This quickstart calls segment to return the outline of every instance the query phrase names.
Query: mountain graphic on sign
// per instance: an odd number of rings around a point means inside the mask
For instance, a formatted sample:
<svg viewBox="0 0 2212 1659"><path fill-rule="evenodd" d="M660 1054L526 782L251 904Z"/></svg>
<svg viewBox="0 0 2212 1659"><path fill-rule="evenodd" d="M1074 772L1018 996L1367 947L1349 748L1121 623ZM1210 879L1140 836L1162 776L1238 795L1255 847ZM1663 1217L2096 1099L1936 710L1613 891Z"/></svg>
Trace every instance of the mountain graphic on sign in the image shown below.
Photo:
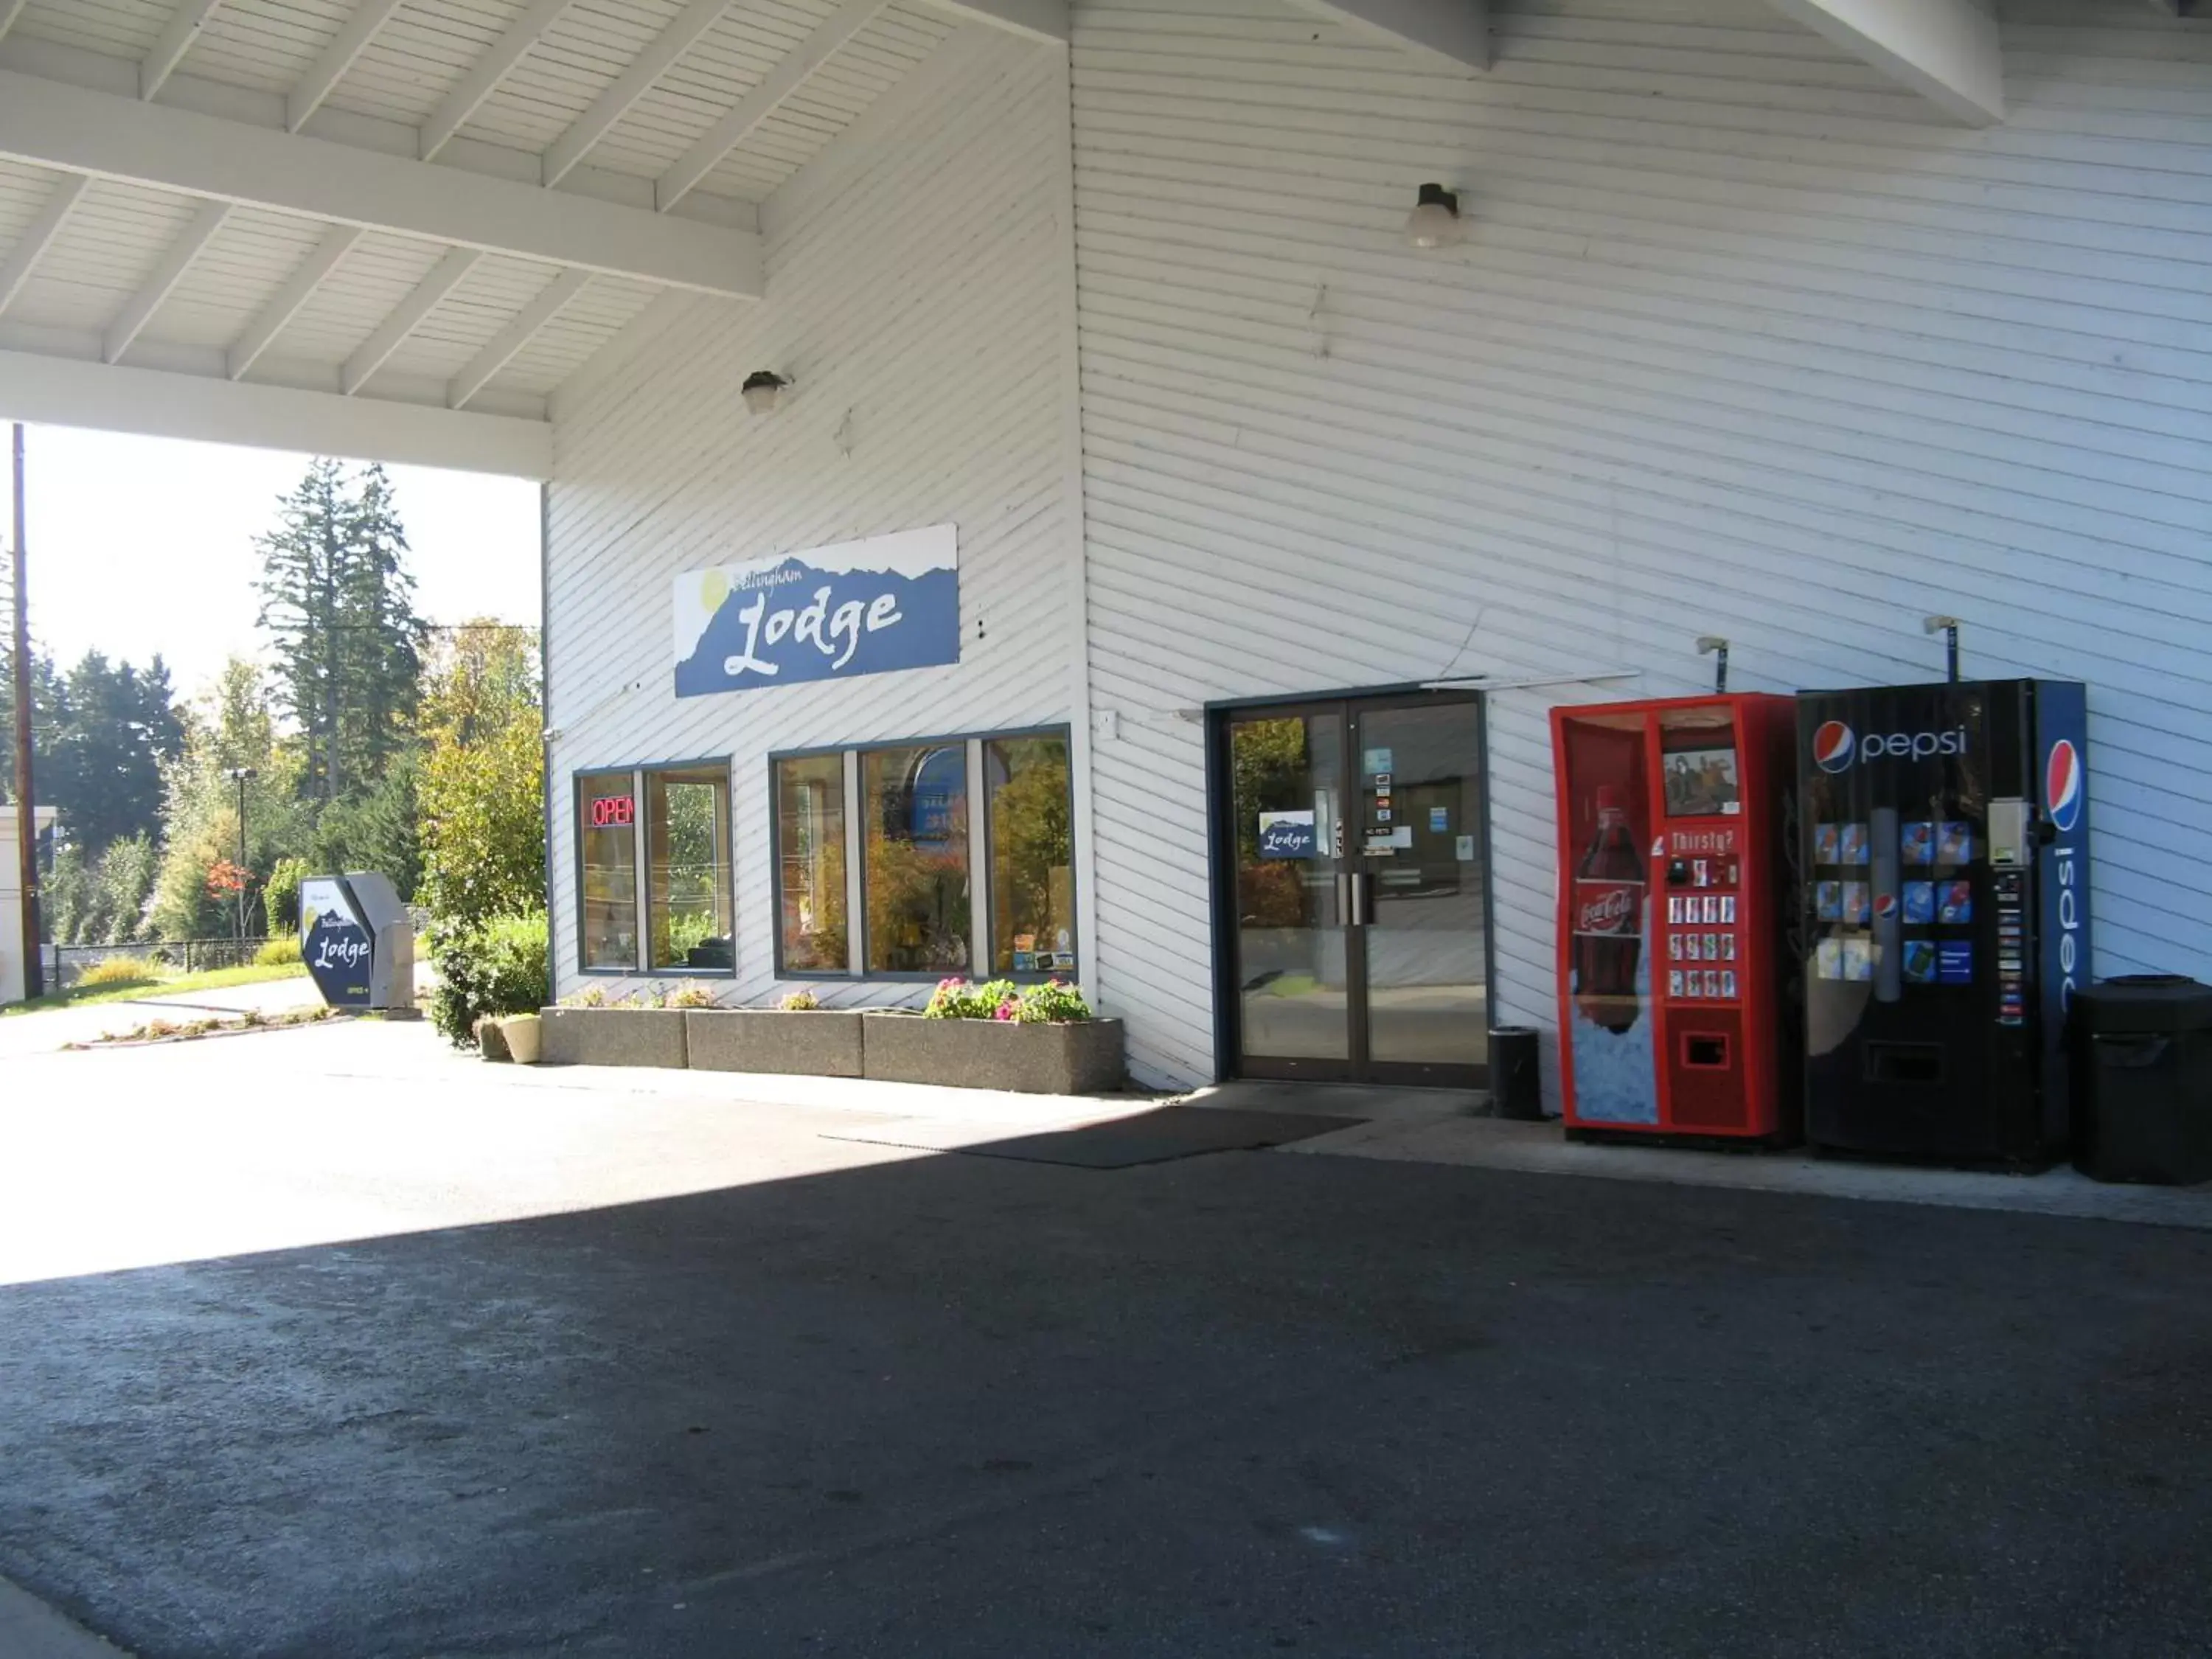
<svg viewBox="0 0 2212 1659"><path fill-rule="evenodd" d="M690 654L678 661L674 671L676 695L681 697L946 664L958 659L958 586L955 569L929 569L912 577L894 569L826 570L793 556L752 575L721 600ZM732 672L729 665L749 651L754 662ZM803 624L810 611L818 619L810 635ZM744 614L764 601L764 609L750 619ZM879 626L868 629L864 619L873 613Z"/></svg>

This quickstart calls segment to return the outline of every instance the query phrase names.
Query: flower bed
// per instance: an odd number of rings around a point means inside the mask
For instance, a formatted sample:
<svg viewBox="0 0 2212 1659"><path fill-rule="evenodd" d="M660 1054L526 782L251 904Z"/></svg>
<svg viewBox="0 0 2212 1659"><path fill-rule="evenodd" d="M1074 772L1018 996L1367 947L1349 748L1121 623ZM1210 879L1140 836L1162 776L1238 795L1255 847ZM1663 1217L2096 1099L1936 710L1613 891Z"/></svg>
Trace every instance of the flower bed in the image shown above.
<svg viewBox="0 0 2212 1659"><path fill-rule="evenodd" d="M692 1010L684 1014L689 1063L693 1069L857 1077L864 1075L862 1017L856 1012L805 1010Z"/></svg>
<svg viewBox="0 0 2212 1659"><path fill-rule="evenodd" d="M611 1006L568 1006L545 1008L542 1014L540 1058L544 1063L683 1068L688 1065L685 1024L689 1014L683 1009Z"/></svg>
<svg viewBox="0 0 2212 1659"><path fill-rule="evenodd" d="M1121 1021L1096 1019L1079 991L1057 981L1022 989L1003 980L978 985L951 978L940 983L923 1013L884 1012L866 1017L863 1053L866 1077L878 1079L1052 1094L1097 1094L1118 1090L1125 1081L1124 1034Z"/></svg>
<svg viewBox="0 0 2212 1659"><path fill-rule="evenodd" d="M1117 1091L1125 1080L1123 1026L1119 1020L1095 1018L1079 990L1057 981L1023 988L1004 981L975 985L957 979L941 982L923 1012L819 1011L810 994L799 993L777 1009L719 1009L703 988L646 994L642 1000L609 1003L588 991L574 1002L543 1012L541 1058L545 1063L655 1066L848 1077L1051 1094L1096 1094Z"/></svg>

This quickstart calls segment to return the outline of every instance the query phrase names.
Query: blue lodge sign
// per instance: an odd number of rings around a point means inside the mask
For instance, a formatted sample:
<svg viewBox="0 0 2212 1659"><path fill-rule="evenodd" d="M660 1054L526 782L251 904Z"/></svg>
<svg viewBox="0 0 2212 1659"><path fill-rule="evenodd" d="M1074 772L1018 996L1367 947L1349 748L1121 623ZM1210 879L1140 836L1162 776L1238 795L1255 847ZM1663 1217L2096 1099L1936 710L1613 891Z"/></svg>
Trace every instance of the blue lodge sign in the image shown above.
<svg viewBox="0 0 2212 1659"><path fill-rule="evenodd" d="M674 690L682 697L956 663L960 644L956 526L944 525L680 574L674 579Z"/></svg>
<svg viewBox="0 0 2212 1659"><path fill-rule="evenodd" d="M1259 853L1263 859L1314 859L1318 855L1317 830L1314 811L1262 812L1258 815Z"/></svg>
<svg viewBox="0 0 2212 1659"><path fill-rule="evenodd" d="M301 884L302 959L326 1004L335 1008L367 1008L371 1003L374 938L349 882L335 878L313 878Z"/></svg>

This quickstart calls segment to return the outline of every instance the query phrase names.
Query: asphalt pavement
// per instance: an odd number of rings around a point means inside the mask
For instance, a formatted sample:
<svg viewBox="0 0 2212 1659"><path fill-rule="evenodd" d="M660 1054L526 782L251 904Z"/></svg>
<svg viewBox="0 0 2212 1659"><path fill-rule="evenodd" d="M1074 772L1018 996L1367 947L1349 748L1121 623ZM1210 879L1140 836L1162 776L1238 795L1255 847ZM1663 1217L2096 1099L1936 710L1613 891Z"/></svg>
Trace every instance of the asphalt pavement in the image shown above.
<svg viewBox="0 0 2212 1659"><path fill-rule="evenodd" d="M127 1165L148 1078L293 1077L295 1113L346 1120L294 1140L331 1183L404 1182L409 1147L441 1173L423 1188L474 1189L502 1156L546 1191L499 1218L208 1259L188 1221L195 1188L232 1211L287 1176L276 1108L174 1084L193 1117L131 1173L127 1206L169 1176L172 1255L143 1239L129 1271L70 1273L0 1231L1 1573L149 1659L270 1656L1191 1655L2198 1655L2212 1609L2212 1234L2079 1219L1269 1152L1104 1171L856 1146L849 1110L680 1097L683 1085L459 1070L396 1028L355 1028L39 1061L100 1125L97 1141L5 1139L97 1209L104 1155ZM573 1174L602 1155L617 1171L597 1202ZM377 1043L410 1058L380 1079Z"/></svg>

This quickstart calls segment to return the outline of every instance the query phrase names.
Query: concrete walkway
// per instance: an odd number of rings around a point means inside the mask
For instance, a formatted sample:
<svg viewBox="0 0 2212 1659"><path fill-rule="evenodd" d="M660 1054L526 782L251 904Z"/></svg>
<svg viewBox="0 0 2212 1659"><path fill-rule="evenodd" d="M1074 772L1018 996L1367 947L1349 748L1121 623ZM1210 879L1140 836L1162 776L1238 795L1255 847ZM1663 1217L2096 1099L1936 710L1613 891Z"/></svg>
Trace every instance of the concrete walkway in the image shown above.
<svg viewBox="0 0 2212 1659"><path fill-rule="evenodd" d="M1474 1097L1428 1090L1352 1091L1332 1086L1238 1082L1198 1092L1194 1102L1255 1109L1369 1115L1367 1124L1288 1146L1282 1150L1308 1155L1336 1156L1518 1172L2005 1212L2212 1230L2212 1184L2183 1188L2098 1183L2063 1164L2039 1174L1923 1168L1818 1157L1805 1148L1711 1152L1672 1146L1571 1142L1557 1122L1518 1122L1473 1115Z"/></svg>
<svg viewBox="0 0 2212 1659"><path fill-rule="evenodd" d="M251 1010L270 1015L320 1004L321 999L311 979L304 975L240 986L172 993L152 990L131 999L84 1006L57 1008L0 1018L0 1058L52 1052L74 1042L88 1042L133 1030L157 1018L179 1023L204 1018L226 1018Z"/></svg>
<svg viewBox="0 0 2212 1659"><path fill-rule="evenodd" d="M456 1052L426 1024L351 1021L172 1044L15 1056L0 1097L0 1284L559 1213L923 1156L930 1149L1076 1125L1146 1109L1144 1098L1067 1099L828 1079L744 1076L697 1072L495 1066ZM897 1148L837 1139L859 1127L905 1143Z"/></svg>
<svg viewBox="0 0 2212 1659"><path fill-rule="evenodd" d="M120 1650L15 1584L0 1578L0 1655L8 1659L118 1659Z"/></svg>

